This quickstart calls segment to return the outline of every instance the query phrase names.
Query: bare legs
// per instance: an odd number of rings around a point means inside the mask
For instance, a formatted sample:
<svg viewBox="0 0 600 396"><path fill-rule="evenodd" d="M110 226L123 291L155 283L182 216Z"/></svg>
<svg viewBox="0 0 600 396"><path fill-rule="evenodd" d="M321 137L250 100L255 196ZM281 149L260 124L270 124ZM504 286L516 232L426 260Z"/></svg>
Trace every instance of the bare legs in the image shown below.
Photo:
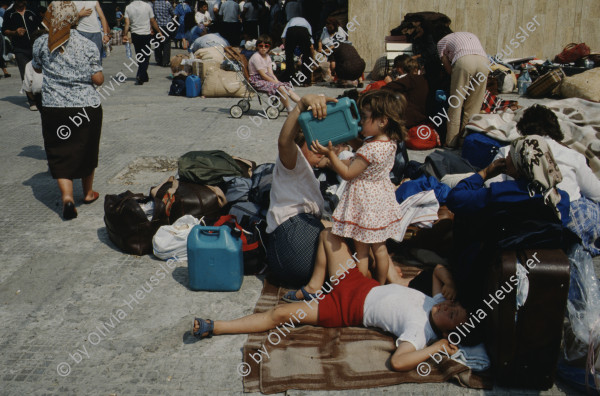
<svg viewBox="0 0 600 396"><path fill-rule="evenodd" d="M70 202L74 202L73 193L73 179L68 179L60 178L56 180L61 193L62 199L63 204ZM92 173L86 177L82 178L82 185L84 196L84 200L92 200L95 196L95 191L93 190L94 170Z"/></svg>
<svg viewBox="0 0 600 396"><path fill-rule="evenodd" d="M371 248L375 257L376 273L375 279L382 285L386 283L386 281L391 260L389 255L387 249L385 242L380 243L375 243L371 245Z"/></svg>
<svg viewBox="0 0 600 396"><path fill-rule="evenodd" d="M290 99L295 102L297 103L302 99L292 90L288 90L285 86L281 86L277 89L280 93L281 101L284 105L288 111L288 112L292 110L293 108L292 104L290 103Z"/></svg>
<svg viewBox="0 0 600 396"><path fill-rule="evenodd" d="M214 321L214 327L213 334L217 335L224 334L240 334L260 332L266 331L274 328L284 322L288 322L294 318L298 319L300 324L317 324L318 318L318 304L309 305L302 302L289 304L279 305L263 313L257 313L233 320L223 321ZM195 332L199 327L196 322L194 328ZM300 314L300 309L305 314Z"/></svg>

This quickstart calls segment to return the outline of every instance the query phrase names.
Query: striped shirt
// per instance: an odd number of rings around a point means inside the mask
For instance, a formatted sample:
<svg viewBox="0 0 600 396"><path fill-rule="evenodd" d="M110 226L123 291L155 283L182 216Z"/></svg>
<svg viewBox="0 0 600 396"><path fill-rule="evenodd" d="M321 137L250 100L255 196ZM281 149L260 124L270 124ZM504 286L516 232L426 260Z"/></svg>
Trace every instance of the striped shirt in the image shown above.
<svg viewBox="0 0 600 396"><path fill-rule="evenodd" d="M474 34L467 32L456 32L445 36L438 42L437 46L438 54L441 59L445 54L451 62L452 66L460 57L467 55L480 55L486 57L488 57L478 38Z"/></svg>
<svg viewBox="0 0 600 396"><path fill-rule="evenodd" d="M163 0L156 0L153 5L153 9L158 26L166 26L170 22L172 22L172 18L175 14L172 6L169 1Z"/></svg>

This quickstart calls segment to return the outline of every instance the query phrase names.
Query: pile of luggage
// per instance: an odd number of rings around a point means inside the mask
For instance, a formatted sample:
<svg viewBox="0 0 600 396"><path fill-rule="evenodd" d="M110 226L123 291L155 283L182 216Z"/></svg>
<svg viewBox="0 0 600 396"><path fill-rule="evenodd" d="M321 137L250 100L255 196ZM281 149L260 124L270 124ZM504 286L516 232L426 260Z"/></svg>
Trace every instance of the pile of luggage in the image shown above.
<svg viewBox="0 0 600 396"><path fill-rule="evenodd" d="M219 239L218 244L223 243L222 249L215 251L216 256L231 250L231 242L235 248L239 244L239 254L244 266L238 270L239 285L231 290L238 290L244 274L256 274L264 271L266 254L263 242L274 164L270 163L257 166L254 162L231 156L221 150L188 152L178 159L178 180L172 176L160 185L151 188L147 195L128 191L115 195L106 195L104 205L106 230L111 241L124 253L142 255L153 253L156 257L166 260L170 259L183 260L198 251L190 242L190 236L195 235L197 248L204 238L214 239L215 234L228 234L225 238ZM207 257L199 257L200 262Z"/></svg>

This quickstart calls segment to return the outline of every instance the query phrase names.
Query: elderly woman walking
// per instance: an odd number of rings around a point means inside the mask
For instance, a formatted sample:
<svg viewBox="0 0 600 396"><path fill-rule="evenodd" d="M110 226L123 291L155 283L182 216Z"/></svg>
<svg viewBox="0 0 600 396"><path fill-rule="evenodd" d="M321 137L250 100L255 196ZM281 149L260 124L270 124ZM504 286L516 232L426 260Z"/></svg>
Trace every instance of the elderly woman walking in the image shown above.
<svg viewBox="0 0 600 396"><path fill-rule="evenodd" d="M49 33L37 39L33 47L33 67L39 73L43 73L42 102L41 116L44 145L51 174L56 179L62 196L63 218L69 220L77 217L73 194L73 179L81 178L84 196L83 203L88 204L98 199L99 194L93 190L94 171L97 166L102 120L102 110L99 96L93 85L101 85L104 81L98 48L74 29L79 19L77 7L72 1L55 1L50 4L43 22Z"/></svg>

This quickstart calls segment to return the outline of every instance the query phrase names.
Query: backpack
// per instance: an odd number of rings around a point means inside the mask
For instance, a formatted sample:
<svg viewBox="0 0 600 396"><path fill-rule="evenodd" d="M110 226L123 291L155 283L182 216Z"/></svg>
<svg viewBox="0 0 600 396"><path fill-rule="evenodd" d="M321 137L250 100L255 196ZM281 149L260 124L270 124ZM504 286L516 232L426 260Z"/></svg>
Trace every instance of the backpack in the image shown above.
<svg viewBox="0 0 600 396"><path fill-rule="evenodd" d="M186 96L186 87L185 80L179 79L173 79L168 95L173 96Z"/></svg>
<svg viewBox="0 0 600 396"><path fill-rule="evenodd" d="M235 160L228 154L220 150L213 150L209 151L195 151L189 152L180 157L178 161L178 172L182 181L187 181L199 184L214 185L223 183L223 177L229 176L234 177L238 177L242 176L242 170Z"/></svg>
<svg viewBox="0 0 600 396"><path fill-rule="evenodd" d="M248 198L249 201L259 205L262 209L268 209L270 204L270 194L273 177L273 170L276 164L272 163L265 163L257 167L253 173L252 178L252 183Z"/></svg>
<svg viewBox="0 0 600 396"><path fill-rule="evenodd" d="M231 214L220 217L213 226L219 226L224 225L229 226L232 230L232 235L240 238L242 242L242 247L244 266L244 274L247 275L259 274L263 273L266 268L266 249L263 242L263 235L265 235L266 225L266 221L260 217L259 212L255 212L252 216L251 211L255 209L260 209L256 206L252 207L248 207L248 203L242 203L247 206L245 211L248 211L248 216L243 216L240 220L244 225L238 224L237 217ZM238 207L239 203L233 206Z"/></svg>
<svg viewBox="0 0 600 396"><path fill-rule="evenodd" d="M224 183L223 188L224 188L227 200L229 203L233 203L241 201L248 201L249 194L252 184L252 179L244 177L224 177Z"/></svg>

